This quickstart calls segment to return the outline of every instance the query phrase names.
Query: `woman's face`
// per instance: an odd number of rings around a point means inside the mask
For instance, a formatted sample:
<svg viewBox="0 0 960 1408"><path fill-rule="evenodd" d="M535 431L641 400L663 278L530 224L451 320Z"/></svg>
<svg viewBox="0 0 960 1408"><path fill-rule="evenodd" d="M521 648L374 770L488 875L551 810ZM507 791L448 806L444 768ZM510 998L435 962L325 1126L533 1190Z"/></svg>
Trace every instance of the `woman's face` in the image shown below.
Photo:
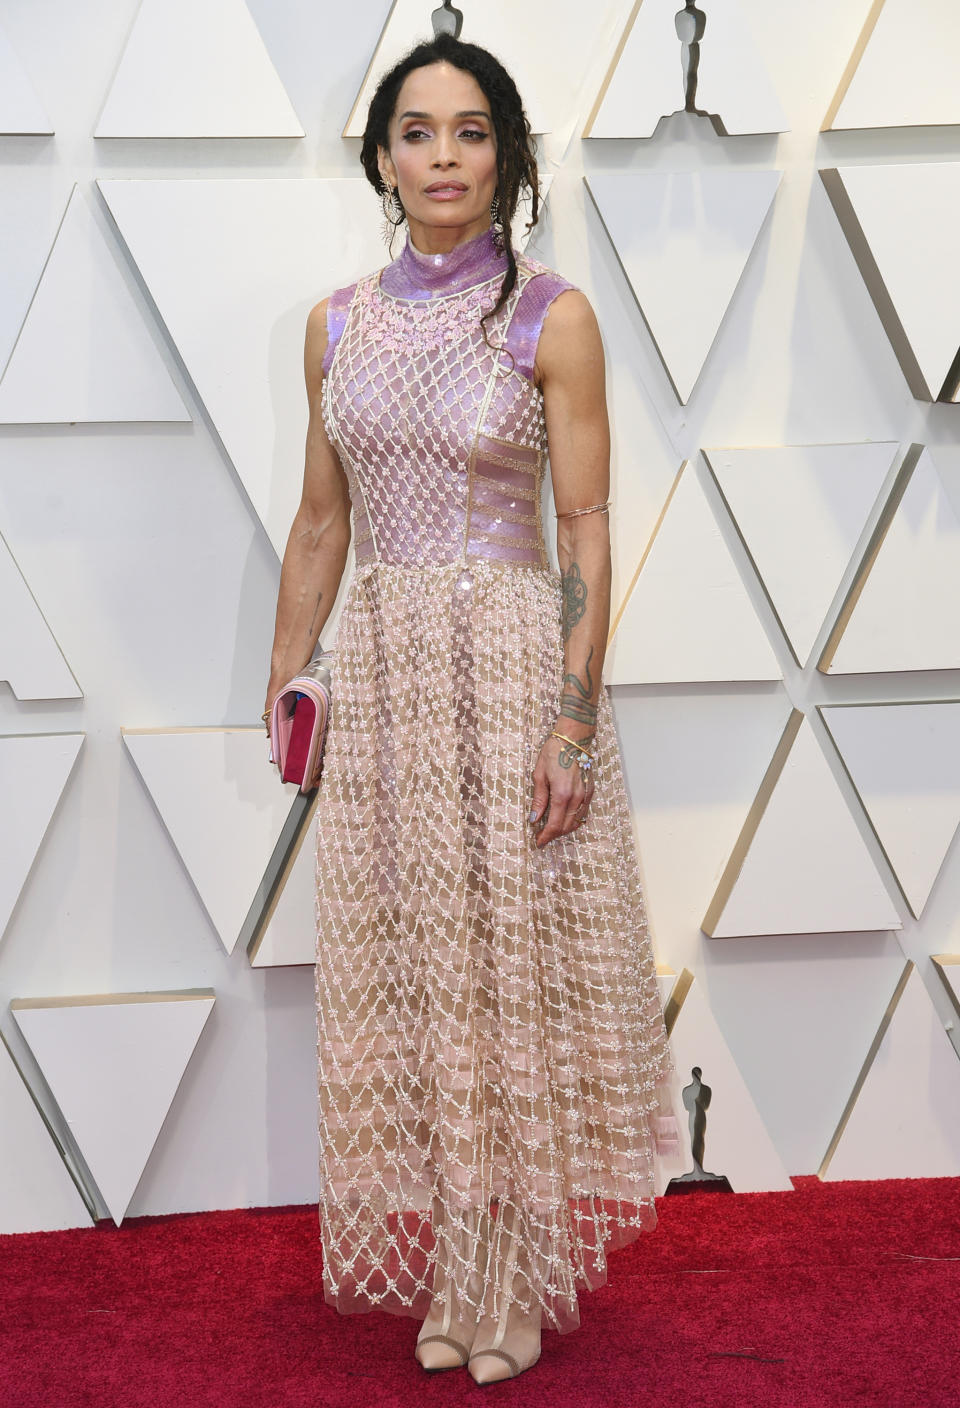
<svg viewBox="0 0 960 1408"><path fill-rule="evenodd" d="M388 185L398 186L414 244L428 253L448 248L482 232L490 223L490 206L497 186L496 139L488 100L474 77L444 61L412 70L401 86L389 129L390 149L379 153L379 171Z"/></svg>

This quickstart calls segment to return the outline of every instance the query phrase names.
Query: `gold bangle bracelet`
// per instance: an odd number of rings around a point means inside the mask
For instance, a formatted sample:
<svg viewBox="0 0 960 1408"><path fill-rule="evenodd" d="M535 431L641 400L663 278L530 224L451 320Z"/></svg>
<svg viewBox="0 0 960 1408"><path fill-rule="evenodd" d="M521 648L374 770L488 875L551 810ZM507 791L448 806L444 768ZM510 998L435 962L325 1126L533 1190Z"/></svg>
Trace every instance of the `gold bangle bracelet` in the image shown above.
<svg viewBox="0 0 960 1408"><path fill-rule="evenodd" d="M550 736L557 738L572 746L589 758L593 759L593 755L581 744L556 731L551 731Z"/></svg>
<svg viewBox="0 0 960 1408"><path fill-rule="evenodd" d="M611 500L606 501L606 502L562 513L556 511L555 516L557 519L573 517L600 511L604 511L608 510Z"/></svg>

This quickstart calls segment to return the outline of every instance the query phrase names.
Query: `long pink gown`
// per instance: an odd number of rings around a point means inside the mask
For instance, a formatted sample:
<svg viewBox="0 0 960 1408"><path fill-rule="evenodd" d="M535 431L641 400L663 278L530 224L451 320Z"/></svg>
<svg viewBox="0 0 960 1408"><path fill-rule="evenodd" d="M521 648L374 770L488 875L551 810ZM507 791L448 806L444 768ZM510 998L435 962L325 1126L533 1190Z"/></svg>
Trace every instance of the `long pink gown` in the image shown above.
<svg viewBox="0 0 960 1408"><path fill-rule="evenodd" d="M325 1300L343 1313L378 1309L424 1318L441 1282L454 1288L462 1307L541 1306L544 1325L566 1332L579 1324L577 1291L605 1283L609 1252L655 1226L654 1155L672 1148L677 1129L668 1086L672 1071L618 746L607 692L599 693L594 799L582 827L538 850L528 816L536 755L556 720L564 669L561 580L544 549L540 502L547 450L543 398L532 379L537 340L550 302L571 285L541 264L518 254L518 284L483 336L479 316L496 301L507 260L488 230L444 255L426 256L409 243L394 263L331 296L323 408L325 427L349 478L356 563L337 630L334 697L318 806L316 911L321 1233Z"/></svg>

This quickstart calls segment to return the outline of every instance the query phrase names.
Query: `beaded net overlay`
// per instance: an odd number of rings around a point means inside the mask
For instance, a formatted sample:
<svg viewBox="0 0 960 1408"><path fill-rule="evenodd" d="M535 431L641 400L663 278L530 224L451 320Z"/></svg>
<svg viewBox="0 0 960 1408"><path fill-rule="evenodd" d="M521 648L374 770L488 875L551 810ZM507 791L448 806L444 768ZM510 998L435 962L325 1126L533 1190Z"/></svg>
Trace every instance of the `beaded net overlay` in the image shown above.
<svg viewBox="0 0 960 1408"><path fill-rule="evenodd" d="M673 1074L621 764L608 695L600 691L592 806L580 829L537 850L528 817L536 757L557 716L564 669L560 578L544 553L540 500L547 448L542 396L531 380L536 340L551 299L572 285L520 254L516 289L483 334L478 318L496 302L505 262L488 231L435 260L411 246L387 269L331 296L323 415L351 486L356 561L337 631L333 699L317 813L317 958L321 1241L325 1300L343 1313L377 1308L420 1318L451 1288L463 1316L541 1305L543 1324L565 1332L580 1323L576 1291L605 1283L608 1253L655 1225L653 1156L677 1147L668 1081Z"/></svg>

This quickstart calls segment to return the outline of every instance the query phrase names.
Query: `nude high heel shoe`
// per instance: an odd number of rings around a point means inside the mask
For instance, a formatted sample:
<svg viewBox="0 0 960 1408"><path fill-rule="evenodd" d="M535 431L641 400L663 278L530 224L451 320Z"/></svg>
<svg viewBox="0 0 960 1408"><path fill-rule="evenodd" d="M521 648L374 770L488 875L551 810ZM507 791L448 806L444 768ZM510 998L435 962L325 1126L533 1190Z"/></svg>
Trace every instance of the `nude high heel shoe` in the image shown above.
<svg viewBox="0 0 960 1408"><path fill-rule="evenodd" d="M488 1384L517 1376L534 1365L540 1359L540 1306L535 1307L533 1315L520 1327L515 1320L508 1338L508 1318L511 1305L515 1303L510 1298L519 1255L519 1241L514 1210L511 1206L508 1211L509 1229L501 1227L497 1233L500 1246L507 1242L501 1289L501 1308L490 1340L485 1339L494 1323L492 1316L481 1318L468 1362L468 1371L477 1384Z"/></svg>
<svg viewBox="0 0 960 1408"><path fill-rule="evenodd" d="M443 1287L442 1310L439 1314L435 1302L423 1323L415 1349L415 1358L428 1373L463 1367L467 1364L475 1328L475 1316L470 1318L469 1338L466 1343L460 1336L463 1330L463 1318L454 1315L454 1284L447 1271L446 1260L451 1254L445 1241L439 1250L435 1273L435 1285ZM451 1336L450 1329L455 1327L460 1333Z"/></svg>
<svg viewBox="0 0 960 1408"><path fill-rule="evenodd" d="M468 1363L470 1347L448 1333L453 1320L452 1307L452 1285L448 1280L444 1293L441 1327L437 1332L430 1332L431 1316L426 1317L417 1341L415 1356L423 1368L429 1373L463 1367Z"/></svg>

